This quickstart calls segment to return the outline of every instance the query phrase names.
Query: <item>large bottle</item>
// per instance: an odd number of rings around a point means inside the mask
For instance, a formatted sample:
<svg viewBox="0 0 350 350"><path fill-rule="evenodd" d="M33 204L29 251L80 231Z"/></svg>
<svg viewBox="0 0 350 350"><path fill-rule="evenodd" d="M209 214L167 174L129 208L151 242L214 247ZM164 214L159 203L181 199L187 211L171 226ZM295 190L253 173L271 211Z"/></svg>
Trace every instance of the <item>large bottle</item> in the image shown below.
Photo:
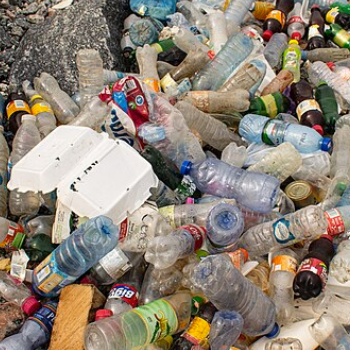
<svg viewBox="0 0 350 350"><path fill-rule="evenodd" d="M271 117L269 118L274 118L280 113L284 113L288 111L290 104L290 100L284 95L280 92L275 92L269 95L257 97L250 102L249 111L248 109L247 113L251 113Z"/></svg>
<svg viewBox="0 0 350 350"><path fill-rule="evenodd" d="M50 340L52 329L56 317L57 303L52 301L49 301L32 316L28 318L20 330L18 334L15 334L7 338L0 342L0 350L34 350L47 344Z"/></svg>
<svg viewBox="0 0 350 350"><path fill-rule="evenodd" d="M197 90L201 91L208 90L218 90L235 69L246 59L253 50L254 45L252 39L242 33L238 33L230 37L230 38L220 52L198 73L193 82L193 90Z"/></svg>
<svg viewBox="0 0 350 350"><path fill-rule="evenodd" d="M348 49L344 48L345 49L333 48L319 48L321 49L316 49L309 51L302 51L302 60L304 61L308 60L311 62L321 61L326 63L329 62L336 62L348 59L350 55L350 53Z"/></svg>
<svg viewBox="0 0 350 350"><path fill-rule="evenodd" d="M208 26L210 37L210 41L212 50L216 55L220 51L227 41L228 40L226 20L225 17L228 13L226 10L225 16L222 12L218 11L218 12L210 14L208 17ZM236 10L237 12L237 7Z"/></svg>
<svg viewBox="0 0 350 350"><path fill-rule="evenodd" d="M317 131L299 124L288 123L275 119L271 120L268 118L263 116L248 114L240 121L239 132L242 137L250 142L255 142L259 144L265 144L278 146L280 144L284 142L290 142L300 153L307 153L314 152L318 150L329 151L332 144L331 139L322 137Z"/></svg>
<svg viewBox="0 0 350 350"><path fill-rule="evenodd" d="M293 283L293 287L296 297L300 297L305 300L316 297L323 291L327 283L328 271L330 263L335 254L332 236L326 235L322 235L321 237L313 241L309 247L309 252L303 259L299 267Z"/></svg>
<svg viewBox="0 0 350 350"><path fill-rule="evenodd" d="M180 28L178 32L174 35L173 39L176 46L184 52L188 54L192 49L197 50L202 50L205 54L209 51L209 47L203 44L198 38L198 36L195 36L192 31L186 28ZM206 59L207 63L210 60Z"/></svg>
<svg viewBox="0 0 350 350"><path fill-rule="evenodd" d="M276 334L275 315L275 307L271 300L257 287L242 275L240 271L236 269L231 260L229 255L225 254L219 254L215 255L211 255L204 259L194 268L192 280L196 287L200 288L213 304L220 310L229 310L239 312L242 316L244 320L243 332L250 336L256 336L271 333Z"/></svg>
<svg viewBox="0 0 350 350"><path fill-rule="evenodd" d="M280 65L283 55L284 51L287 49L288 45L288 38L286 34L284 33L275 33L271 38L265 47L264 51L263 52L265 58L268 62L272 68L276 68Z"/></svg>
<svg viewBox="0 0 350 350"><path fill-rule="evenodd" d="M300 70L301 52L300 47L297 40L291 40L290 39L288 48L284 51L283 56L283 69L285 69L289 70L293 73L294 77L294 82L298 82L300 79Z"/></svg>
<svg viewBox="0 0 350 350"><path fill-rule="evenodd" d="M4 130L3 126L0 126L0 181L1 179L0 186L0 217L6 217L8 212L7 207L8 192L7 187L8 176L7 169L8 167L9 149L7 142L4 136Z"/></svg>
<svg viewBox="0 0 350 350"><path fill-rule="evenodd" d="M31 112L30 108L24 96L18 94L12 91L9 95L6 101L6 113L8 121L8 126L10 131L14 134L16 133L21 124L22 116Z"/></svg>
<svg viewBox="0 0 350 350"><path fill-rule="evenodd" d="M293 11L290 13L288 17L287 30L288 35L293 39L297 40L299 43L305 34L305 23L304 23L302 18L301 17L301 3L297 2L298 3L295 3Z"/></svg>
<svg viewBox="0 0 350 350"><path fill-rule="evenodd" d="M307 45L308 50L318 49L319 48L323 48L326 46L324 36L324 19L321 13L319 6L315 5L314 5L311 10L311 14L308 32L308 47Z"/></svg>
<svg viewBox="0 0 350 350"><path fill-rule="evenodd" d="M328 222L324 215L322 209L316 206L309 206L299 210L294 213L288 214L279 219L258 225L251 228L244 233L240 239L240 243L239 245L248 251L250 255L258 256L262 256L266 254L271 250L275 250L281 247L285 247L290 246L305 239L312 239L326 232L328 226Z"/></svg>
<svg viewBox="0 0 350 350"><path fill-rule="evenodd" d="M254 0L234 0L230 1L228 6L225 11L225 16L227 23L228 30L229 34L231 34L233 28L238 27L241 25L246 15L252 6L254 2Z"/></svg>
<svg viewBox="0 0 350 350"><path fill-rule="evenodd" d="M33 148L41 141L40 133L36 125L36 117L32 115L27 114L22 117L22 124L15 136L9 163L9 167L10 169L16 164ZM25 215L33 215L37 214L40 206L40 201L38 193L36 193L29 191L22 193L17 190L10 191L9 200L9 208L11 213L18 216Z"/></svg>
<svg viewBox="0 0 350 350"><path fill-rule="evenodd" d="M264 213L269 213L273 208L276 202L279 191L279 182L277 179L264 174L260 174L252 172L248 172L242 169L230 165L217 159L210 158L200 163L194 164L190 162L184 162L181 169L182 173L191 175L197 187L201 192L221 197L234 198L244 206L256 211Z"/></svg>
<svg viewBox="0 0 350 350"><path fill-rule="evenodd" d="M33 289L39 295L52 297L58 295L63 287L72 283L83 274L116 246L119 236L119 230L112 222L112 220L104 216L99 216L89 220L83 224L72 234L51 254L38 266L35 269L33 273Z"/></svg>
<svg viewBox="0 0 350 350"><path fill-rule="evenodd" d="M171 296L160 299L116 316L109 317L90 324L86 328L84 341L86 350L121 350L140 349L147 345L155 342L164 338L168 335L176 334L184 330L187 326L190 320L191 314L191 293L185 292L179 292Z"/></svg>

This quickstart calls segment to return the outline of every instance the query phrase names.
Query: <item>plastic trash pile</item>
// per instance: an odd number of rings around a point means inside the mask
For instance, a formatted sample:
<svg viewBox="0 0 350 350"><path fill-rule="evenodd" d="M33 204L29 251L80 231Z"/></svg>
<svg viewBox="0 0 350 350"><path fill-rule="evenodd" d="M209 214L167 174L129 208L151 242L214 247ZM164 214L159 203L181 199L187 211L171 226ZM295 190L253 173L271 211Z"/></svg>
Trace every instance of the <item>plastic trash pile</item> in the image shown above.
<svg viewBox="0 0 350 350"><path fill-rule="evenodd" d="M130 0L132 14L125 19L121 47L126 60L137 68L135 72L105 71L99 51L81 48L76 57L80 88L72 97L63 91L53 76L43 71L33 82L23 81L21 91L14 91L0 101L3 124L0 133L0 350L141 350L279 350L350 349L350 113L350 8L346 0L264 1L242 0Z"/></svg>

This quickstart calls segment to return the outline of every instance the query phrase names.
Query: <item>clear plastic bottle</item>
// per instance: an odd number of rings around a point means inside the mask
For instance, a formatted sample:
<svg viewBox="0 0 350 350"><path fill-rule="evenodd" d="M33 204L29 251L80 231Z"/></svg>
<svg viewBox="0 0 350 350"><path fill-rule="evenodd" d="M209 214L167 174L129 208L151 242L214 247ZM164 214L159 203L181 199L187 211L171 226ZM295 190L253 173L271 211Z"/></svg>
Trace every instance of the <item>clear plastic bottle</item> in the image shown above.
<svg viewBox="0 0 350 350"><path fill-rule="evenodd" d="M193 82L193 90L197 90L201 91L208 90L217 91L231 74L249 55L253 51L254 45L252 39L242 33L238 33L230 37L220 52L198 73Z"/></svg>
<svg viewBox="0 0 350 350"><path fill-rule="evenodd" d="M82 108L80 113L68 124L74 126L80 126L89 127L95 130L99 128L108 114L110 109L106 103L102 101L98 96L94 96L89 99Z"/></svg>
<svg viewBox="0 0 350 350"><path fill-rule="evenodd" d="M228 6L225 11L225 17L227 22L228 30L230 34L232 33L232 29L229 28L231 27L239 27L242 23L245 17L248 13L252 6L254 2L254 0L231 0Z"/></svg>
<svg viewBox="0 0 350 350"><path fill-rule="evenodd" d="M193 24L198 28L205 29L207 24L207 16L206 16L192 4L192 2L186 0L177 2L177 11L183 14L189 22L193 25Z"/></svg>
<svg viewBox="0 0 350 350"><path fill-rule="evenodd" d="M287 31L288 35L293 39L297 40L299 43L305 34L305 24L302 19L301 16L301 3L297 2L294 6L294 9L290 12L288 16Z"/></svg>
<svg viewBox="0 0 350 350"><path fill-rule="evenodd" d="M9 150L7 142L4 136L4 130L3 126L0 126L0 181L1 179L0 186L0 216L2 217L6 217L8 212L7 207L8 192L7 187L8 174L7 173L9 154Z"/></svg>
<svg viewBox="0 0 350 350"><path fill-rule="evenodd" d="M45 216L38 216L26 222L24 222L23 226L25 230L27 237L30 238L38 234L44 234L51 237L52 233L52 227L54 223L55 219L55 215L49 215Z"/></svg>
<svg viewBox="0 0 350 350"><path fill-rule="evenodd" d="M42 72L39 78L37 76L34 80L34 87L39 93L51 106L53 110L56 117L61 124L68 124L79 112L79 108L69 96L67 93L61 90L55 78L46 72Z"/></svg>
<svg viewBox="0 0 350 350"><path fill-rule="evenodd" d="M295 149L293 145L288 142L285 142L277 147L266 155L259 161L255 164L249 167L247 170L256 172L263 173L276 177L281 183L285 181L288 177L292 175L299 169L302 164L302 158L299 152Z"/></svg>
<svg viewBox="0 0 350 350"><path fill-rule="evenodd" d="M274 119L272 120L266 117L252 114L248 114L240 121L239 132L242 137L250 142L254 142L258 144L278 145L284 142L289 142L301 153L310 153L321 149L324 151L329 151L331 147L331 139L322 137L318 132L308 127L299 124L289 123Z"/></svg>
<svg viewBox="0 0 350 350"><path fill-rule="evenodd" d="M285 247L290 246L305 239L312 239L326 232L328 226L328 222L324 215L323 210L316 206L309 206L296 211L295 213L289 214L279 219L252 227L243 234L240 240L240 246L247 250L251 256L262 256L266 254L270 251Z"/></svg>
<svg viewBox="0 0 350 350"><path fill-rule="evenodd" d="M14 278L3 271L0 271L0 294L6 301L11 302L21 307L24 312L28 315L31 315L38 310L41 306L39 302L33 297L29 288L20 281Z"/></svg>
<svg viewBox="0 0 350 350"><path fill-rule="evenodd" d="M301 350L305 349L302 344L298 338L278 338L270 340L266 345L265 344L264 350L291 350L289 349L296 350Z"/></svg>
<svg viewBox="0 0 350 350"><path fill-rule="evenodd" d="M150 189L151 197L150 195L149 200L156 202L156 203L159 208L170 205L175 204L181 204L182 200L176 195L174 191L173 191L161 181L159 179L158 184L158 186Z"/></svg>
<svg viewBox="0 0 350 350"><path fill-rule="evenodd" d="M288 38L286 34L284 33L275 33L271 38L267 44L265 48L263 53L265 58L273 69L279 67L282 61L283 54L286 49L287 49L288 45Z"/></svg>
<svg viewBox="0 0 350 350"><path fill-rule="evenodd" d="M349 254L350 246L350 241L347 240L340 243L337 249L337 253L334 257L331 262L330 269L330 273L337 281L341 283L347 283L350 279L350 268L349 270L350 264ZM346 214L346 210L343 214L347 215L343 218L346 219L346 223L349 224L349 220L350 216ZM350 207L343 207L340 209L348 208Z"/></svg>
<svg viewBox="0 0 350 350"><path fill-rule="evenodd" d="M220 11L217 11L219 12L209 14L208 19L208 23L207 21L209 31L211 48L216 55L222 48L224 46L228 39L227 29L226 24L226 19L224 13Z"/></svg>
<svg viewBox="0 0 350 350"><path fill-rule="evenodd" d="M84 341L86 350L119 350L140 349L147 345L162 339L169 335L178 333L185 329L190 321L191 313L191 294L187 292L183 291L168 297L157 300L144 306L139 307L119 315L106 318L88 325L85 332L85 337Z"/></svg>
<svg viewBox="0 0 350 350"><path fill-rule="evenodd" d="M332 71L333 72L340 76L343 80L348 81L350 80L350 67L343 66L339 66L332 62L328 62L327 65Z"/></svg>
<svg viewBox="0 0 350 350"><path fill-rule="evenodd" d="M237 146L236 142L231 142L230 144L226 146L222 152L221 156L221 160L229 164L237 167L242 168L244 164L247 157L247 151L246 147L242 146Z"/></svg>
<svg viewBox="0 0 350 350"><path fill-rule="evenodd" d="M22 115L22 124L18 130L13 141L13 146L10 158L10 169L16 164L33 148L41 141L40 133L36 125L36 117L32 115ZM30 191L22 193L16 190L10 192L9 199L9 208L11 213L18 216L25 215L34 215L38 213L40 204L39 194Z"/></svg>
<svg viewBox="0 0 350 350"><path fill-rule="evenodd" d="M28 318L20 330L20 332L7 338L0 342L0 350L34 350L38 348L47 344L50 339L53 326L55 320L57 307L57 303L51 301L43 305L32 317Z"/></svg>
<svg viewBox="0 0 350 350"><path fill-rule="evenodd" d="M209 51L209 47L203 44L189 29L185 28L180 28L178 32L174 35L173 39L176 46L182 50L184 52L188 54L190 51L194 49L201 50L206 53Z"/></svg>
<svg viewBox="0 0 350 350"><path fill-rule="evenodd" d="M166 236L162 237L156 237L150 241L145 256L145 260L153 265L158 269L164 269L172 266L177 260L185 258L202 247L205 239L205 229L197 225L191 224L176 229Z"/></svg>
<svg viewBox="0 0 350 350"><path fill-rule="evenodd" d="M269 213L273 208L276 202L279 191L279 182L277 179L267 175L250 172L244 170L230 165L217 159L210 158L200 163L194 164L187 162L183 164L181 169L182 173L191 175L197 187L201 192L213 195L229 198L235 198L241 204L253 210L263 213Z"/></svg>
<svg viewBox="0 0 350 350"><path fill-rule="evenodd" d="M77 54L76 58L76 62L77 66L79 79L80 108L82 108L94 97L98 95L101 91L103 87L103 62L100 56L99 52L93 49L80 49Z"/></svg>
<svg viewBox="0 0 350 350"><path fill-rule="evenodd" d="M57 121L55 116L49 103L44 100L32 86L28 80L27 80L22 83L22 87L24 92L26 96L29 101L29 105L31 109L32 114L37 117L37 121L36 121L39 131L43 138L45 137L56 128Z"/></svg>
<svg viewBox="0 0 350 350"><path fill-rule="evenodd" d="M311 62L321 61L326 63L329 62L337 62L337 65L343 65L347 66L348 59L350 55L350 53L348 49L344 48L320 48L309 51L302 51L302 60L305 61L309 60Z"/></svg>
<svg viewBox="0 0 350 350"><path fill-rule="evenodd" d="M231 260L229 255L223 254L211 255L204 259L194 268L192 280L196 287L200 288L218 310L227 310L239 312L244 320L243 332L250 336L256 336L271 333L276 336L277 331L275 321L275 307L271 300L257 287L242 275L240 271L236 269Z"/></svg>
<svg viewBox="0 0 350 350"><path fill-rule="evenodd" d="M236 134L230 131L224 123L212 117L208 114L201 111L194 106L190 103L186 101L179 101L175 106L183 115L188 127L197 131L200 135L202 139L216 149L223 150L226 146L232 142L234 142L238 145L242 145L242 141L240 137Z"/></svg>
<svg viewBox="0 0 350 350"><path fill-rule="evenodd" d="M116 246L119 236L119 230L112 222L112 220L104 216L99 216L89 220L83 224L72 234L52 253L38 266L34 269L33 276L33 288L37 294L50 297L58 295L63 287L72 283L83 274Z"/></svg>
<svg viewBox="0 0 350 350"><path fill-rule="evenodd" d="M208 215L206 224L207 238L207 246L210 253L217 253L235 250L237 242L244 229L244 218L239 208L231 204L225 203L219 203L211 209Z"/></svg>

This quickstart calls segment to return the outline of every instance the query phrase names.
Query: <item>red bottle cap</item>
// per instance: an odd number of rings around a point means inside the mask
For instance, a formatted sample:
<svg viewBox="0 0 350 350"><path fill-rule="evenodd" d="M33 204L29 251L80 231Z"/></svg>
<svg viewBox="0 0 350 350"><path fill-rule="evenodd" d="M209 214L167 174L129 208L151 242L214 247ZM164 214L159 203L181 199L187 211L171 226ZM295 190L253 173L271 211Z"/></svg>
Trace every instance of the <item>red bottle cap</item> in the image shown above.
<svg viewBox="0 0 350 350"><path fill-rule="evenodd" d="M32 297L28 297L23 303L21 308L24 313L30 316L32 315L41 308L41 304L40 303L35 297L31 296Z"/></svg>
<svg viewBox="0 0 350 350"><path fill-rule="evenodd" d="M101 320L102 319L110 317L114 314L113 313L111 310L107 309L99 309L101 310L97 310L95 316L95 321Z"/></svg>
<svg viewBox="0 0 350 350"><path fill-rule="evenodd" d="M325 238L331 241L332 243L333 241L333 236L326 234L324 234L319 237L321 238Z"/></svg>
<svg viewBox="0 0 350 350"><path fill-rule="evenodd" d="M291 39L296 40L299 42L300 42L302 37L300 33L299 32L295 32L291 35Z"/></svg>
<svg viewBox="0 0 350 350"><path fill-rule="evenodd" d="M327 65L332 71L333 69L335 66L336 65L332 62L328 62Z"/></svg>
<svg viewBox="0 0 350 350"><path fill-rule="evenodd" d="M268 42L271 38L274 33L270 30L265 30L262 36L264 40L264 41Z"/></svg>
<svg viewBox="0 0 350 350"><path fill-rule="evenodd" d="M322 137L324 133L324 131L321 125L315 125L311 128L317 131Z"/></svg>

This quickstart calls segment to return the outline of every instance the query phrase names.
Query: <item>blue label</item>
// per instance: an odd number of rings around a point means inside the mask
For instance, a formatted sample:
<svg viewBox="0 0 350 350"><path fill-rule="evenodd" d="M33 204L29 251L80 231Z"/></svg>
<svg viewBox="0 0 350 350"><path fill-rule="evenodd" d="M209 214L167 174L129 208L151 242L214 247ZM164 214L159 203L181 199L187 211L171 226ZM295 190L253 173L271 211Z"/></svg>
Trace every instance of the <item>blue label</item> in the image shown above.
<svg viewBox="0 0 350 350"><path fill-rule="evenodd" d="M278 243L282 243L283 244L295 239L295 236L291 233L289 229L290 223L289 221L283 218L281 218L273 224L273 233Z"/></svg>
<svg viewBox="0 0 350 350"><path fill-rule="evenodd" d="M28 319L37 323L41 326L47 335L51 334L56 315L57 305L57 303L53 302L49 302L45 304L44 304L42 308L31 317L28 318Z"/></svg>
<svg viewBox="0 0 350 350"><path fill-rule="evenodd" d="M124 112L127 113L128 108L127 103L127 101L124 93L123 92L115 91L112 93L112 97L115 102L116 103L117 103Z"/></svg>

